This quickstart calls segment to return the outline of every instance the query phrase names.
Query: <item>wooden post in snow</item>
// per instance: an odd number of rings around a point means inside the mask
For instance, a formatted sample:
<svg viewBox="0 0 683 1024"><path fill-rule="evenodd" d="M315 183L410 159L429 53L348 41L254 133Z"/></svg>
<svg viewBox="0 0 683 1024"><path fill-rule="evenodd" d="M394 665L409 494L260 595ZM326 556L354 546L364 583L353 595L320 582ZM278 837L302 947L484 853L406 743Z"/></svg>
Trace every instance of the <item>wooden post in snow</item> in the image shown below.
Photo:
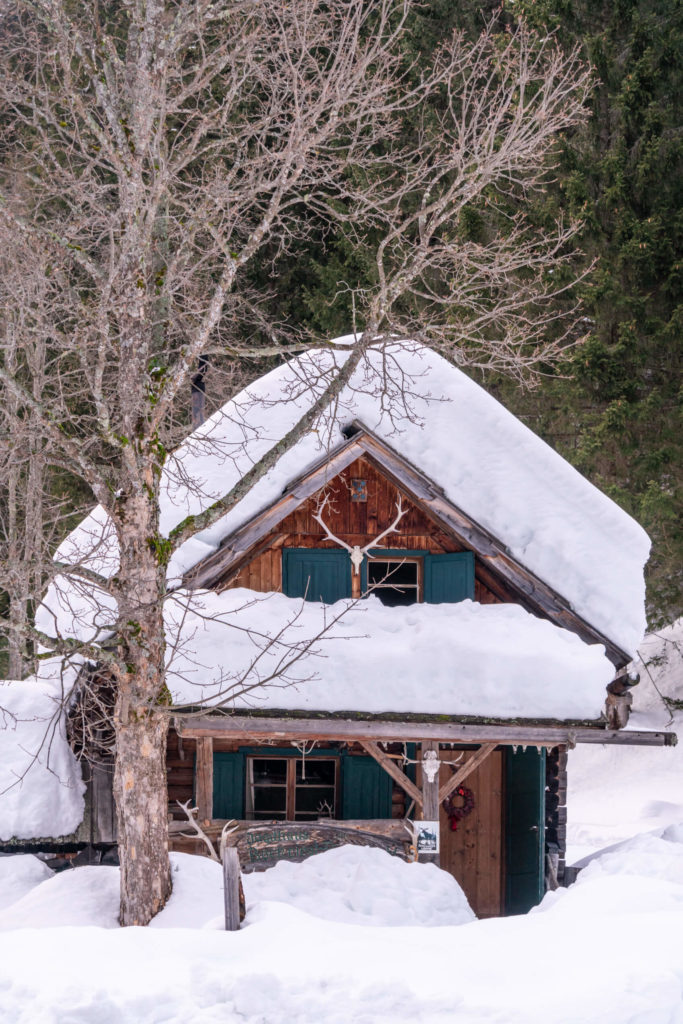
<svg viewBox="0 0 683 1024"><path fill-rule="evenodd" d="M426 821L435 821L438 828L440 804L439 797L439 771L431 781L423 768L421 772L422 792L422 819ZM439 743L434 741L421 741L421 757L424 762L426 752L434 752L439 758ZM434 863L439 867L440 861L439 853L419 853L418 858L420 862L427 862Z"/></svg>
<svg viewBox="0 0 683 1024"><path fill-rule="evenodd" d="M225 919L225 929L230 931L239 930L240 924L240 864L238 852L234 847L226 846L223 851L222 859L223 875Z"/></svg>

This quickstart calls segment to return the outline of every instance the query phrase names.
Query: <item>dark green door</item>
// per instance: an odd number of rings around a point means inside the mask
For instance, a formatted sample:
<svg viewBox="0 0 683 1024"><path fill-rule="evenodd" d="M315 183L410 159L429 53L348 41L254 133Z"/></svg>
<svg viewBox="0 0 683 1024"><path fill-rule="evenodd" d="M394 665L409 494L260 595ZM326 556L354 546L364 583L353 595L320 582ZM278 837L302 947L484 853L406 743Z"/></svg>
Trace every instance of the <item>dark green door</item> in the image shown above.
<svg viewBox="0 0 683 1024"><path fill-rule="evenodd" d="M245 756L241 753L229 753L215 752L213 760L213 817L221 819L243 819L245 815L244 806L245 784Z"/></svg>
<svg viewBox="0 0 683 1024"><path fill-rule="evenodd" d="M355 756L350 755L342 757L342 819L369 819L392 818L392 800L393 784L391 778L371 756Z"/></svg>
<svg viewBox="0 0 683 1024"><path fill-rule="evenodd" d="M534 748L515 749L508 747L506 753L506 914L524 914L540 901L544 892L544 863L545 751Z"/></svg>
<svg viewBox="0 0 683 1024"><path fill-rule="evenodd" d="M349 553L342 549L327 549L321 550L293 548L286 548L283 552L283 593L290 597L304 598L308 601L322 601L326 603L332 603L351 596L351 564Z"/></svg>

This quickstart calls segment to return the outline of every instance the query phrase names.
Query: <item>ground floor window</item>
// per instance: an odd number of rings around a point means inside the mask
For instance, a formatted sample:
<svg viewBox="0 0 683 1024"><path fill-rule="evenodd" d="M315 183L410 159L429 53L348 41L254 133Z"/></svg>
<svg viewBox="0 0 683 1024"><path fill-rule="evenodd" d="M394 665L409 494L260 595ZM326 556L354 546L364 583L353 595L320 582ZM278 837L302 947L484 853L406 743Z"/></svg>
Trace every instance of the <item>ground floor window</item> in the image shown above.
<svg viewBox="0 0 683 1024"><path fill-rule="evenodd" d="M338 758L306 758L305 763L298 758L247 756L246 818L254 820L315 820L320 817L337 817L338 771Z"/></svg>

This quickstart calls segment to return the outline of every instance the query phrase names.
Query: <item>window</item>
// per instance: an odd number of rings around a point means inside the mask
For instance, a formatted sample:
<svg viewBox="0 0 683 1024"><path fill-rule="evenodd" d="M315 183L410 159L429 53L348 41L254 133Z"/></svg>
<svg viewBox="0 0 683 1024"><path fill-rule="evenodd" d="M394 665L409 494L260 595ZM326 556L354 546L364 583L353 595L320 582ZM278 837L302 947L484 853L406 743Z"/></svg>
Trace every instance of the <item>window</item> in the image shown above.
<svg viewBox="0 0 683 1024"><path fill-rule="evenodd" d="M247 761L246 818L252 820L314 820L320 817L336 816L336 802L338 771L338 762L337 758L307 757L304 764L300 758L290 757L264 757L248 756Z"/></svg>
<svg viewBox="0 0 683 1024"><path fill-rule="evenodd" d="M407 558L384 559L372 558L368 560L367 574L368 590L377 596L384 605L390 606L409 605L420 602L422 598L422 558Z"/></svg>

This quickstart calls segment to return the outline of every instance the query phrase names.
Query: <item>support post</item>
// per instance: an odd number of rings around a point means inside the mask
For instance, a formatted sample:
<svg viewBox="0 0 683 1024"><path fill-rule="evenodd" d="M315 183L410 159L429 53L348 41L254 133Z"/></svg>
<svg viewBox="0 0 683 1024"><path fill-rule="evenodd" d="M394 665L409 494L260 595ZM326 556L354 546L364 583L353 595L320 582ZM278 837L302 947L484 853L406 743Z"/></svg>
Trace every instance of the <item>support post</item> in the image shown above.
<svg viewBox="0 0 683 1024"><path fill-rule="evenodd" d="M422 820L439 822L439 812L440 808L439 797L439 772L431 782L428 778L426 773L423 769L422 773ZM433 751L439 757L439 744L435 741L423 741L421 745L421 756L423 760L427 751ZM440 861L440 854L426 853L419 853L419 861L434 863L439 867Z"/></svg>
<svg viewBox="0 0 683 1024"><path fill-rule="evenodd" d="M238 930L240 926L240 863L237 848L226 846L223 851L222 861L223 873L225 920L225 929L231 931Z"/></svg>
<svg viewBox="0 0 683 1024"><path fill-rule="evenodd" d="M213 737L202 737L197 740L196 763L196 799L198 811L198 819L205 825L209 823L213 817Z"/></svg>

